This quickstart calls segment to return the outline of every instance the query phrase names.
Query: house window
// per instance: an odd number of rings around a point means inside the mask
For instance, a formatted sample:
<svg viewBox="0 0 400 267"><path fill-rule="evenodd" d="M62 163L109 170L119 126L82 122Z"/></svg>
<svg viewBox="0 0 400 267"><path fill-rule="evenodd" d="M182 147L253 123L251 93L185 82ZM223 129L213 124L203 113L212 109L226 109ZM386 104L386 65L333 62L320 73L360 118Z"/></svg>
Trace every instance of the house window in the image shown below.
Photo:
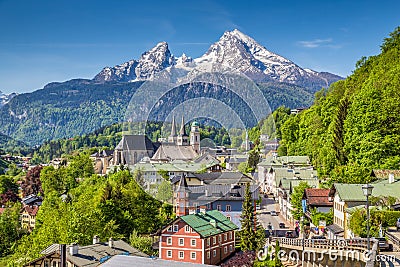
<svg viewBox="0 0 400 267"><path fill-rule="evenodd" d="M227 212L231 211L231 205L226 205L226 210Z"/></svg>
<svg viewBox="0 0 400 267"><path fill-rule="evenodd" d="M185 227L185 232L188 233L190 232L190 227L191 226L187 225Z"/></svg>
<svg viewBox="0 0 400 267"><path fill-rule="evenodd" d="M221 211L221 205L217 205L217 210L220 211Z"/></svg>
<svg viewBox="0 0 400 267"><path fill-rule="evenodd" d="M227 252L227 246L225 246L224 249L224 254L228 253Z"/></svg>
<svg viewBox="0 0 400 267"><path fill-rule="evenodd" d="M210 251L208 251L207 254L207 259L210 259Z"/></svg>
<svg viewBox="0 0 400 267"><path fill-rule="evenodd" d="M219 234L218 238L219 244L222 240L222 236L220 235Z"/></svg>
<svg viewBox="0 0 400 267"><path fill-rule="evenodd" d="M167 245L172 245L172 237L167 237Z"/></svg>
<svg viewBox="0 0 400 267"><path fill-rule="evenodd" d="M57 262L53 261L53 267L57 267Z"/></svg>
<svg viewBox="0 0 400 267"><path fill-rule="evenodd" d="M184 238L179 238L179 246L184 246Z"/></svg>
<svg viewBox="0 0 400 267"><path fill-rule="evenodd" d="M196 252L191 252L191 259L194 260L196 259Z"/></svg>
<svg viewBox="0 0 400 267"><path fill-rule="evenodd" d="M229 232L229 239L232 239L232 232Z"/></svg>
<svg viewBox="0 0 400 267"><path fill-rule="evenodd" d="M213 253L213 257L216 257L216 250L214 248Z"/></svg>
<svg viewBox="0 0 400 267"><path fill-rule="evenodd" d="M224 241L227 241L227 233L225 233L224 236Z"/></svg>
<svg viewBox="0 0 400 267"><path fill-rule="evenodd" d="M191 246L196 246L196 239L191 239Z"/></svg>
<svg viewBox="0 0 400 267"><path fill-rule="evenodd" d="M178 225L174 225L173 227L173 231L176 232L178 232Z"/></svg>
<svg viewBox="0 0 400 267"><path fill-rule="evenodd" d="M207 246L210 246L210 238L207 238Z"/></svg>
<svg viewBox="0 0 400 267"><path fill-rule="evenodd" d="M179 251L179 259L184 259L184 251Z"/></svg>
<svg viewBox="0 0 400 267"><path fill-rule="evenodd" d="M214 235L213 240L213 244L216 244L216 237Z"/></svg>
<svg viewBox="0 0 400 267"><path fill-rule="evenodd" d="M233 250L233 245L230 245L230 249L229 249L231 253Z"/></svg>
<svg viewBox="0 0 400 267"><path fill-rule="evenodd" d="M172 258L172 250L167 250L167 258Z"/></svg>

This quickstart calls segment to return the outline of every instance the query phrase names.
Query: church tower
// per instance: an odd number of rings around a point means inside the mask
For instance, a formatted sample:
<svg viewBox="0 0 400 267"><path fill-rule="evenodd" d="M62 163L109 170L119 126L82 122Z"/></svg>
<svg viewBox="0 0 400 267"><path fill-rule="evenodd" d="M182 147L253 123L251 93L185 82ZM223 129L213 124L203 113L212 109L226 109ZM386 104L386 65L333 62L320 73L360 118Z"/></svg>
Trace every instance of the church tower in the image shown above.
<svg viewBox="0 0 400 267"><path fill-rule="evenodd" d="M169 143L173 143L176 144L177 140L177 134L175 121L175 117L173 115L172 120L172 122L171 133L169 137L168 136L168 141Z"/></svg>
<svg viewBox="0 0 400 267"><path fill-rule="evenodd" d="M199 125L197 122L193 122L191 126L190 139L190 144L195 151L195 152L199 154L200 152L200 136Z"/></svg>
<svg viewBox="0 0 400 267"><path fill-rule="evenodd" d="M177 145L180 146L185 146L189 144L188 139L188 135L186 133L184 119L183 115L182 117L182 121L180 131L178 136L177 137Z"/></svg>
<svg viewBox="0 0 400 267"><path fill-rule="evenodd" d="M185 176L183 175L182 175L179 182L178 186L175 192L174 191L175 197L175 213L177 217L187 215L189 214L189 194L191 191L188 187Z"/></svg>

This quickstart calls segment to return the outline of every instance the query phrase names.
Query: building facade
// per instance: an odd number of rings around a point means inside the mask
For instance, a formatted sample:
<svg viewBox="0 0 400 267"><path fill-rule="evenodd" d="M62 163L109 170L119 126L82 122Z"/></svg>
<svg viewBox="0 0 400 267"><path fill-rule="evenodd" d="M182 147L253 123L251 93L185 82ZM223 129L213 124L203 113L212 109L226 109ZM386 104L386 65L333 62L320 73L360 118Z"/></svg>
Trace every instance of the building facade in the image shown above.
<svg viewBox="0 0 400 267"><path fill-rule="evenodd" d="M160 259L194 263L216 265L220 263L235 251L235 232L238 227L228 219L219 211L214 210L212 211L207 211L181 216L176 219L162 230L159 245L159 255Z"/></svg>

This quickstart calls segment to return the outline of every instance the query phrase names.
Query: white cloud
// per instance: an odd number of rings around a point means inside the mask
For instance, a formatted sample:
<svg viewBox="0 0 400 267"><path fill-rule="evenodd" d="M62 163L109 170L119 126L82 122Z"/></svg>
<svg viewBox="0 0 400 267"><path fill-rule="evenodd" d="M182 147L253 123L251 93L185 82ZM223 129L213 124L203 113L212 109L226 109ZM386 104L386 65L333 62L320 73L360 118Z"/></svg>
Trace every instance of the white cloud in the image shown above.
<svg viewBox="0 0 400 267"><path fill-rule="evenodd" d="M303 47L308 48L312 48L325 47L337 49L342 47L340 46L342 45L334 44L332 38L328 38L326 39L317 39L306 41L298 41L297 44Z"/></svg>

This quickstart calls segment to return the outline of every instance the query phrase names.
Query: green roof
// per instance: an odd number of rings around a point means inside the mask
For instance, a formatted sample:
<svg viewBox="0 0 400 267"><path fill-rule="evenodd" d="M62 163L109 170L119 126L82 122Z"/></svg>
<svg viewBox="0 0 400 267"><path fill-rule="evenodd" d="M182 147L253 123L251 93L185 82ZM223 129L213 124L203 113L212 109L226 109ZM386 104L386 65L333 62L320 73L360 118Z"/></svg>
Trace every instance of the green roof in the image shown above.
<svg viewBox="0 0 400 267"><path fill-rule="evenodd" d="M363 193L362 188L363 184L347 184L335 183L334 185L335 189L341 200L346 201L365 201L366 198ZM381 196L391 196L400 199L400 183L384 183L372 184L374 187L372 191L372 195L376 197Z"/></svg>
<svg viewBox="0 0 400 267"><path fill-rule="evenodd" d="M203 170L204 168L208 168L214 166L218 164L217 162L210 162L210 164L194 163L190 162L176 161L175 162L167 163L138 163L133 166L132 169L140 168L142 170L146 172L151 171L158 171L163 170L171 172L197 172Z"/></svg>
<svg viewBox="0 0 400 267"><path fill-rule="evenodd" d="M187 215L179 217L198 233L203 237L207 237L226 232L238 229L238 227L225 216L220 212L216 210L212 210L205 213L199 213ZM211 224L214 220L215 226Z"/></svg>
<svg viewBox="0 0 400 267"><path fill-rule="evenodd" d="M311 164L308 156L285 156L275 157L272 156L268 157L263 161L259 163L259 165L264 166L280 166L288 164L299 165L308 166Z"/></svg>

